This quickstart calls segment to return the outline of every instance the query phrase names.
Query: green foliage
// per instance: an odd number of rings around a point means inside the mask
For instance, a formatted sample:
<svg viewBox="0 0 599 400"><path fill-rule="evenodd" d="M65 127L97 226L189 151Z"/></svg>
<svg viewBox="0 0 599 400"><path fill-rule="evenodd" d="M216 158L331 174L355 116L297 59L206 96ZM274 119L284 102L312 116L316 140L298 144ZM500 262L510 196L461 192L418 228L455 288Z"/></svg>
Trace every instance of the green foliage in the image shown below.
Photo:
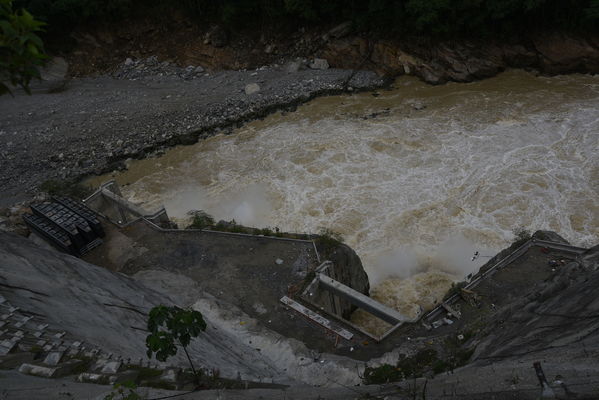
<svg viewBox="0 0 599 400"><path fill-rule="evenodd" d="M396 366L385 364L379 367L373 368L367 367L364 374L364 382L367 384L382 384L399 381L408 378L415 378L419 377L428 370L432 369L434 365L438 365L441 361L438 357L437 352L433 349L425 349L420 351L411 357L401 356Z"/></svg>
<svg viewBox="0 0 599 400"><path fill-rule="evenodd" d="M146 338L147 354L150 359L154 353L157 360L165 362L168 357L173 356L177 353L177 343L186 348L189 344L191 339L196 337L207 328L202 316L198 311L181 309L175 306L169 307L161 305L153 308L150 312L147 327L150 333Z"/></svg>
<svg viewBox="0 0 599 400"><path fill-rule="evenodd" d="M8 83L16 86L20 86L29 94L29 84L32 79L40 77L39 68L47 58L44 53L44 47L40 37L35 33L42 31L43 23L37 20L26 10L15 11L11 0L0 0L0 95L11 93Z"/></svg>
<svg viewBox="0 0 599 400"><path fill-rule="evenodd" d="M145 386L151 387L156 389L171 390L176 390L176 386L171 383L164 381L148 381L150 382L146 382Z"/></svg>
<svg viewBox="0 0 599 400"><path fill-rule="evenodd" d="M188 225L186 229L203 229L211 227L215 225L215 221L214 218L204 211L202 210L194 211L196 210L188 212L188 215L193 216L192 221L190 225Z"/></svg>
<svg viewBox="0 0 599 400"><path fill-rule="evenodd" d="M159 377L162 373L162 371L158 369L146 367L139 366L135 365L136 366L127 366L127 369L133 369L138 371L138 374L136 379L140 382L146 380Z"/></svg>
<svg viewBox="0 0 599 400"><path fill-rule="evenodd" d="M104 397L104 400L141 400L140 396L136 391L137 387L134 382L128 380L127 382L115 384L113 388L113 392L108 395Z"/></svg>
<svg viewBox="0 0 599 400"><path fill-rule="evenodd" d="M448 338L445 342L445 355L442 359L435 349L425 349L420 351L411 357L401 356L396 366L387 364L374 368L366 367L363 380L365 384L382 384L399 381L410 378L417 378L423 376L424 372L431 371L436 374L447 371L451 371L458 367L466 365L473 353L475 349L467 349L462 347L462 343L456 338ZM468 338L473 334L469 333ZM464 341L468 340L464 337Z"/></svg>
<svg viewBox="0 0 599 400"><path fill-rule="evenodd" d="M465 281L461 281L459 282L452 282L451 286L445 294L443 298L443 301L445 301L451 297L452 296L461 292L461 289L465 287L465 286L469 283Z"/></svg>
<svg viewBox="0 0 599 400"><path fill-rule="evenodd" d="M178 12L191 16L204 25L218 23L229 29L245 28L260 29L291 28L313 24L329 25L351 20L358 29L374 31L384 35L405 34L447 37L447 35L514 34L545 28L554 30L567 29L584 31L597 30L599 21L599 0L319 0L184 0L15 0L16 4L25 7L48 22L50 30L71 29L77 25L90 21L123 19L135 14L152 14L161 18L169 13Z"/></svg>
<svg viewBox="0 0 599 400"><path fill-rule="evenodd" d="M247 234L250 235L259 235L273 237L290 238L294 239L309 240L310 238L308 235L295 233L282 232L277 228L274 230L268 227L264 228L259 228L249 227L239 224L234 219L227 222L222 220L215 224L208 226L211 230L223 232Z"/></svg>
<svg viewBox="0 0 599 400"><path fill-rule="evenodd" d="M512 245L512 246L517 247L521 246L529 240L532 238L530 231L522 227L521 227L514 230L515 240L515 241Z"/></svg>
<svg viewBox="0 0 599 400"><path fill-rule="evenodd" d="M364 375L364 383L368 385L373 384L385 384L391 382L396 382L402 380L402 375L396 366L388 364L383 365L375 368L366 367Z"/></svg>
<svg viewBox="0 0 599 400"><path fill-rule="evenodd" d="M49 194L53 196L64 196L82 199L90 195L94 191L91 187L74 181L64 180L50 180L43 182L40 186L40 190Z"/></svg>
<svg viewBox="0 0 599 400"><path fill-rule="evenodd" d="M325 252L342 244L344 240L343 236L339 233L335 231L328 228L321 227L316 241L317 244L322 247Z"/></svg>

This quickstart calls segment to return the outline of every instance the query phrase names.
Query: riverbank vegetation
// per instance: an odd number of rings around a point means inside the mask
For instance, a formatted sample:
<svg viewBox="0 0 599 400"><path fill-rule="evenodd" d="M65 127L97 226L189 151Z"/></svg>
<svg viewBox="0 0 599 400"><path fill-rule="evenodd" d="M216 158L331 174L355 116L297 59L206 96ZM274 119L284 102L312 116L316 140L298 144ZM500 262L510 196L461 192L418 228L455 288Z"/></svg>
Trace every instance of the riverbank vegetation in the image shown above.
<svg viewBox="0 0 599 400"><path fill-rule="evenodd" d="M29 93L29 84L31 80L40 76L39 67L43 65L46 59L43 43L38 35L43 29L44 23L35 19L32 15L25 10L13 8L12 0L0 0L0 95L12 93L11 88L19 86Z"/></svg>
<svg viewBox="0 0 599 400"><path fill-rule="evenodd" d="M404 34L429 36L450 35L461 36L506 34L511 35L536 29L547 30L597 31L599 23L599 0L354 0L225 0L217 2L209 0L17 0L14 5L25 8L49 24L48 29L53 32L68 31L83 23L113 21L134 16L150 16L162 18L178 13L191 18L202 24L219 24L229 29L270 29L295 28L308 25L328 25L351 20L354 30L375 32L382 35Z"/></svg>

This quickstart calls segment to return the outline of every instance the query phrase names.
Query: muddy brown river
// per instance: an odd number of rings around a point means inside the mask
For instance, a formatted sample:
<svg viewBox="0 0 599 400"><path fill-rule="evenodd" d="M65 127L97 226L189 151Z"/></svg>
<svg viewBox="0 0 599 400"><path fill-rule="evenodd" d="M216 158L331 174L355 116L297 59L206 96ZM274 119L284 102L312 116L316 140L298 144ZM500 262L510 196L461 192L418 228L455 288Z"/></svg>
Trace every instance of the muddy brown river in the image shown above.
<svg viewBox="0 0 599 400"><path fill-rule="evenodd" d="M429 308L452 283L478 268L487 258L471 261L474 250L490 256L513 240L515 230L553 229L576 245L587 246L599 243L599 76L575 75L539 78L522 71L509 71L497 77L476 83L430 86L408 76L397 80L392 90L318 98L289 113L280 113L248 124L229 135L216 136L193 145L174 148L161 157L132 162L127 171L93 179L94 184L115 177L130 200L152 208L164 203L170 216L183 221L190 209L202 209L216 217L258 227L278 227L285 231L314 232L323 226L340 232L361 257L374 289L373 296L407 313L414 314L420 306Z"/></svg>

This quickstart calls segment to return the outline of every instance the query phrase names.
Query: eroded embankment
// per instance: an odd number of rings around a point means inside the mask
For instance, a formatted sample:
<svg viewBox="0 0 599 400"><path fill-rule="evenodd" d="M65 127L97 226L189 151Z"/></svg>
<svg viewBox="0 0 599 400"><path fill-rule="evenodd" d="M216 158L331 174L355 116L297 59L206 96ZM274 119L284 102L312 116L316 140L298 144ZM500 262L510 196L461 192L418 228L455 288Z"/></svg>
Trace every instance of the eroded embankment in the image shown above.
<svg viewBox="0 0 599 400"><path fill-rule="evenodd" d="M19 94L14 98L6 96L0 99L0 107L3 111L0 117L0 182L3 194L0 205L7 205L28 198L41 183L49 179L74 179L92 173L96 174L123 167L122 161L128 158L143 158L150 152L179 144L189 144L227 128L254 119L263 117L276 110L289 108L317 96L343 92L348 86L357 90L381 86L383 82L374 72L354 72L343 70L307 70L290 73L282 69L265 68L255 71L228 71L205 75L192 80L170 77L153 76L133 81L117 80L107 77L72 80L63 92L29 95ZM260 92L249 95L244 91L245 85L256 82L260 87Z"/></svg>

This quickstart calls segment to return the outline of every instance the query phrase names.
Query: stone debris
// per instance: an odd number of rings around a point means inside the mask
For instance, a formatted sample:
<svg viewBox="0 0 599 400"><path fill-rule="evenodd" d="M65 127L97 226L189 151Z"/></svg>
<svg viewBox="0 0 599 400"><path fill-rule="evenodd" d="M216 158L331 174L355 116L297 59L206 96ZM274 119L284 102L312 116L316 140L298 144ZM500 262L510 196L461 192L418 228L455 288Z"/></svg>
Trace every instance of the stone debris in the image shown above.
<svg viewBox="0 0 599 400"><path fill-rule="evenodd" d="M18 371L21 373L31 375L43 377L47 378L51 378L55 377L56 372L57 368L53 367L53 368L24 363L20 367Z"/></svg>
<svg viewBox="0 0 599 400"><path fill-rule="evenodd" d="M246 95L252 95L260 92L261 88L260 87L257 83L249 83L251 84L247 84L244 89Z"/></svg>
<svg viewBox="0 0 599 400"><path fill-rule="evenodd" d="M302 62L298 61L292 61L288 63L287 63L285 67L285 71L288 73L295 73L299 71L302 67Z"/></svg>
<svg viewBox="0 0 599 400"><path fill-rule="evenodd" d="M196 66L190 65L185 68L179 67L167 61L161 63L156 56L152 56L145 59L135 59L127 58L117 69L113 74L113 77L118 79L137 80L148 76L177 77L184 80L191 80L203 76L205 69L201 66Z"/></svg>
<svg viewBox="0 0 599 400"><path fill-rule="evenodd" d="M448 312L448 316L452 316L458 319L462 318L461 317L461 313L457 310L455 309L445 302L442 302L441 304L444 309Z"/></svg>
<svg viewBox="0 0 599 400"><path fill-rule="evenodd" d="M122 363L123 362L117 361L108 361L101 370L102 373L114 374L118 372L121 367Z"/></svg>
<svg viewBox="0 0 599 400"><path fill-rule="evenodd" d="M78 382L87 383L103 383L101 382L108 379L105 375L94 373L89 373L85 372L78 375L77 380Z"/></svg>
<svg viewBox="0 0 599 400"><path fill-rule="evenodd" d="M55 366L59 364L63 357L64 353L59 351L55 351L48 353L48 354L44 360L43 363L49 366Z"/></svg>
<svg viewBox="0 0 599 400"><path fill-rule="evenodd" d="M309 66L311 69L324 70L325 70L329 68L329 64L327 60L325 59L319 58L315 58Z"/></svg>
<svg viewBox="0 0 599 400"><path fill-rule="evenodd" d="M413 109L419 111L427 108L427 107L424 103L417 101L413 102L410 105Z"/></svg>
<svg viewBox="0 0 599 400"><path fill-rule="evenodd" d="M172 383L176 383L177 382L180 370L177 368L169 368L164 371L160 377L160 380Z"/></svg>
<svg viewBox="0 0 599 400"><path fill-rule="evenodd" d="M5 340L1 343L0 344L0 356L3 356L9 354L16 346L17 344L18 343Z"/></svg>

